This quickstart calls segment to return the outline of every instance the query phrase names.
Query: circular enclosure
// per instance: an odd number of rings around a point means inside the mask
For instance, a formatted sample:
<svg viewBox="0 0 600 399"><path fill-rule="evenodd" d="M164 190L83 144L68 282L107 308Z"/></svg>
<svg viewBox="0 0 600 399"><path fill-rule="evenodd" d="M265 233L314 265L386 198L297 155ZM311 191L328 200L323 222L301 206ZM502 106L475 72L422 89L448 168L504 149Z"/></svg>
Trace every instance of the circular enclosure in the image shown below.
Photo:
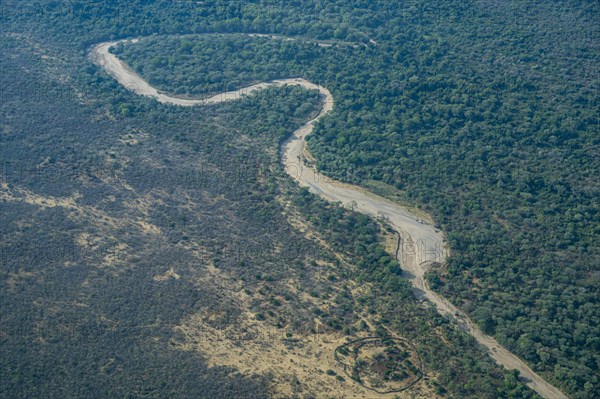
<svg viewBox="0 0 600 399"><path fill-rule="evenodd" d="M347 376L366 388L382 394L398 392L408 389L421 379L422 375L420 357L408 340L401 338L366 337L352 341L336 348L334 353L336 361L344 370Z"/></svg>

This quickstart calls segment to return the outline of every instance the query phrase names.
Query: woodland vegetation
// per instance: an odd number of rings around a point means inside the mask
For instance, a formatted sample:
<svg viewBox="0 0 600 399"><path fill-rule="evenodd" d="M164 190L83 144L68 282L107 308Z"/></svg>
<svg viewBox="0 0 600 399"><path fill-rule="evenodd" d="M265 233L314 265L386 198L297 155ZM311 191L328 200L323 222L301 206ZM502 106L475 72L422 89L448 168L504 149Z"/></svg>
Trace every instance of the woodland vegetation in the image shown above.
<svg viewBox="0 0 600 399"><path fill-rule="evenodd" d="M225 397L244 391L247 397L266 397L263 381L234 374L229 369L207 367L200 357L151 343L150 336L169 342L173 325L198 308L222 305L234 316L237 307L183 278L161 288L150 278L173 259L192 275L201 273L200 263L186 248L188 242L203 242L207 259L246 281L250 290L294 272L305 277L304 289L327 295L327 284L310 279L313 252L332 262L334 256L316 248L283 220L276 196L288 197L322 235L355 260L356 269L333 277L373 283L373 295L364 299L336 293L339 307L323 317L330 329L352 324L359 306L380 315L381 328L390 327L414 340L426 366L439 374L439 392L455 397L532 397L513 374L500 371L471 341L433 313L416 307L396 264L382 250L376 223L325 203L294 187L277 167L277 144L316 109L316 95L295 89L268 90L248 101L192 111L163 106L128 93L84 58L89 45L114 38L160 35L115 51L157 87L184 96L198 96L277 77L301 76L330 88L337 106L309 138L319 168L334 178L386 188L385 192L428 210L447 235L452 254L446 266L429 274L430 285L467 311L481 327L573 398L591 398L599 389L600 316L598 304L600 212L598 110L598 3L588 1L544 2L386 2L329 0L314 2L176 2L146 1L120 2L39 1L2 3L2 178L9 190L20 189L55 198L79 196L77 201L115 219L135 220L144 216L161 230L161 238L141 239L134 222L110 228L60 207L39 207L23 202L2 202L2 279L11 289L2 289L1 358L15 361L1 363L2 396L31 397L58 389L52 381L69 375L61 389L76 397L99 391L107 396L163 395ZM256 312L275 324L302 323L301 303L276 312L272 296L256 302ZM307 41L272 40L240 36L168 38L167 34L254 32L305 37ZM119 266L103 267L106 255L125 242L128 261ZM269 249L283 237L293 237L295 245L275 257ZM357 47L340 44L325 48L310 42L308 38L364 43ZM102 239L85 250L77 241L83 233ZM144 212L130 205L142 197L151 204ZM445 346L432 331L438 328L451 343Z"/></svg>

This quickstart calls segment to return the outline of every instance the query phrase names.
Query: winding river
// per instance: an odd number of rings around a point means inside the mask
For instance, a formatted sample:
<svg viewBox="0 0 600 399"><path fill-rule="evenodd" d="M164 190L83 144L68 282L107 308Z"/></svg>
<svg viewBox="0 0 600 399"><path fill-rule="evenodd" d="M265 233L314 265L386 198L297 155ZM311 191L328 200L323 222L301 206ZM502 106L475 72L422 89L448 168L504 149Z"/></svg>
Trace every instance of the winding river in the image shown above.
<svg viewBox="0 0 600 399"><path fill-rule="evenodd" d="M494 338L485 334L469 319L467 315L443 297L431 290L423 276L432 262L443 262L447 255L443 234L419 218L407 208L372 193L360 187L338 182L321 175L313 166L305 161L311 157L306 148L306 137L312 132L317 121L332 111L334 107L334 98L328 89L300 78L278 80L256 84L238 90L222 93L203 99L186 99L173 97L158 91L109 51L112 46L122 42L135 43L141 39L133 39L101 43L94 46L89 53L90 59L116 79L120 84L136 94L154 98L159 102L181 106L191 106L222 103L226 101L239 99L251 92L273 86L299 86L311 90L319 90L323 99L323 105L318 115L296 130L282 146L281 155L286 172L301 186L331 202L338 202L361 213L374 217L383 218L399 233L401 238L398 256L405 276L411 281L416 296L433 304L438 312L475 338L496 362L508 369L517 369L520 373L521 381L546 399L567 399L565 395L528 367L522 360L499 344Z"/></svg>

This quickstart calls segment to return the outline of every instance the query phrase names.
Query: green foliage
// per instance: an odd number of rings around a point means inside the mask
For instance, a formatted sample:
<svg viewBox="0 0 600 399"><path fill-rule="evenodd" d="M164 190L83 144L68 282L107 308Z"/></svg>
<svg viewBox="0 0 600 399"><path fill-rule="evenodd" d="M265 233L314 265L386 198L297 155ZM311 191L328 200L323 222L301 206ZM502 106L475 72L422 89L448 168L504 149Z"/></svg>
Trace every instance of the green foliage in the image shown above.
<svg viewBox="0 0 600 399"><path fill-rule="evenodd" d="M282 212L271 204L279 183L271 175L265 188L246 173L254 159L265 170L275 157L257 157L265 147L276 145L316 104L316 97L291 90L283 103L270 100L286 91L270 92L256 98L256 107L246 103L205 111L171 109L128 93L83 59L88 46L102 40L137 36L215 32L256 32L362 42L366 46L318 48L308 43L237 38L168 40L161 52L152 50L153 40L123 49L123 56L158 85L182 95L203 94L279 76L301 76L329 87L336 98L336 111L319 125L309 142L319 168L335 178L360 183L375 180L397 188L410 201L428 210L447 234L452 253L445 271L432 272L432 285L468 311L482 327L575 398L590 398L598 389L598 264L598 145L598 47L598 2L571 0L564 2L386 2L333 0L309 2L213 2L167 1L61 2L56 1L2 2L2 121L3 178L11 185L46 195L69 196L77 189L85 200L120 218L131 212L125 205L134 195L125 189L116 191L90 172L106 164L138 194L158 190L174 196L197 189L244 205L187 212L180 202L150 210L152 221L163 229L171 246L196 240L202 231L212 243L210 257L218 266L235 270L248 281L255 281L256 259L240 259L230 262L217 243L238 235L230 229L218 236L213 225L228 224L213 218L207 226L194 220L207 213L233 214L248 226L261 226ZM411 295L392 260L381 255L379 244L361 235L347 244L341 239L358 225L368 235L375 229L356 215L346 221L342 209L323 214L305 192L293 200L302 209L315 207L311 221L324 231L344 222L330 240L355 257L359 277L409 302ZM31 215L32 206L2 204L4 259L10 253L3 279L18 271L18 258L33 250L40 238L33 233L9 240L24 224L17 215ZM28 385L22 379L36 374L63 352L25 347L30 333L1 358L22 359L10 388ZM67 217L54 209L35 211L38 235L73 244L75 236L62 233L84 229L85 225L65 225ZM85 270L51 270L45 276L47 296L76 298L72 287L60 283L85 276ZM445 368L440 377L449 384L439 389L470 395L477 389L492 391L486 384L469 385ZM15 326L19 313L35 314L36 310L3 297L3 321ZM122 149L117 138L136 127L152 132L151 140ZM224 122L258 140L252 148L225 140ZM274 233L263 241L254 241L241 251L250 258L278 234ZM62 249L44 255L50 265L58 265L66 255ZM424 361L433 363L439 354L424 349ZM54 59L39 60L40 48L52 51ZM172 352L156 352L163 364L169 364ZM127 242L153 260L142 243ZM513 378L497 377L521 393ZM285 275L283 271L264 275L266 281ZM19 298L25 302L40 294L25 292ZM76 366L69 364L55 373L72 373ZM96 183L83 184L72 176L85 176ZM457 347L473 345L456 335ZM222 159L245 167L228 169ZM73 64L70 70L56 61L64 59ZM211 66L208 76L204 71L199 59ZM15 52L18 41L29 49ZM118 199L114 204L102 199L113 195ZM179 358L182 364L201 364ZM189 159L200 159L204 169ZM87 347L76 339L74 346ZM327 290L313 289L320 296Z"/></svg>
<svg viewBox="0 0 600 399"><path fill-rule="evenodd" d="M233 37L198 36L188 56L181 55L181 39L156 37L122 48L121 56L161 88L175 87L182 94L208 94L216 87L243 86L259 80L298 75L328 86L336 98L336 111L322 122L309 140L319 168L334 177L360 184L373 180L402 190L402 197L429 210L447 234L452 253L446 270L428 273L432 286L462 305L487 333L496 335L509 349L518 353L541 372L553 372L560 363L582 372L578 384L597 379L593 375L597 360L594 350L595 336L599 334L595 266L600 263L600 254L596 244L600 214L594 200L599 190L592 171L599 168L597 159L588 155L599 147L592 88L598 85L584 76L592 67L586 58L576 58L579 70L565 79L562 74L563 59L557 54L548 54L544 42L529 43L538 59L521 60L528 47L520 43L505 44L496 49L460 35L450 40L446 32L452 25L424 25L420 35L403 30L375 49L347 47L321 48L309 42ZM215 64L228 65L212 82L186 83L200 72L208 54ZM155 68L148 61L159 45L173 55L168 66ZM487 17L474 13L461 22L466 28ZM502 68L494 63L501 55L515 64L513 69ZM575 339L575 323L585 324L585 339ZM528 346L515 344L524 333L536 337ZM496 36L510 38L515 32L507 33L488 23ZM367 246L354 248L359 253L372 253L373 249ZM560 336L569 337L567 346L558 342ZM555 106L559 94L562 102L573 106ZM396 280L388 281L389 289L395 289ZM227 75L239 76L242 80L230 80ZM590 359L582 367L578 358ZM545 62L543 71L535 65Z"/></svg>

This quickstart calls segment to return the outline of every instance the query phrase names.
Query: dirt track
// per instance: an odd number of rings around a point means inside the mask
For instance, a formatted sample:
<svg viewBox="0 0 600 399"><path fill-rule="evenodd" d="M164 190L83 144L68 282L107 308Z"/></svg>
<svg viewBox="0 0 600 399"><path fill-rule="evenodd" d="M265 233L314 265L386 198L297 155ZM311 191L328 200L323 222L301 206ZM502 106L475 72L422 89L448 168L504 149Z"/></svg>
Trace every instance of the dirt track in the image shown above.
<svg viewBox="0 0 600 399"><path fill-rule="evenodd" d="M399 256L405 276L410 279L415 295L434 304L440 314L456 323L459 327L473 336L488 352L496 362L506 368L519 370L522 382L546 399L567 399L564 394L530 369L523 361L500 345L494 338L486 335L461 311L444 298L431 290L424 278L427 266L434 262L443 262L447 255L443 234L419 219L408 209L356 186L345 184L326 178L305 162L307 154L305 138L313 131L316 122L334 109L334 99L328 89L303 79L285 79L252 85L238 90L219 94L205 99L193 100L174 97L161 93L149 84L114 55L109 53L109 49L120 41L100 43L93 47L90 53L91 60L104 69L122 85L136 94L156 98L159 102L183 106L188 106L219 103L240 98L255 91L271 86L293 85L319 91L324 98L323 107L318 115L293 133L282 147L282 159L287 173L303 187L308 187L310 191L329 201L338 202L361 213L374 217L384 217L391 226L398 231L402 238Z"/></svg>

